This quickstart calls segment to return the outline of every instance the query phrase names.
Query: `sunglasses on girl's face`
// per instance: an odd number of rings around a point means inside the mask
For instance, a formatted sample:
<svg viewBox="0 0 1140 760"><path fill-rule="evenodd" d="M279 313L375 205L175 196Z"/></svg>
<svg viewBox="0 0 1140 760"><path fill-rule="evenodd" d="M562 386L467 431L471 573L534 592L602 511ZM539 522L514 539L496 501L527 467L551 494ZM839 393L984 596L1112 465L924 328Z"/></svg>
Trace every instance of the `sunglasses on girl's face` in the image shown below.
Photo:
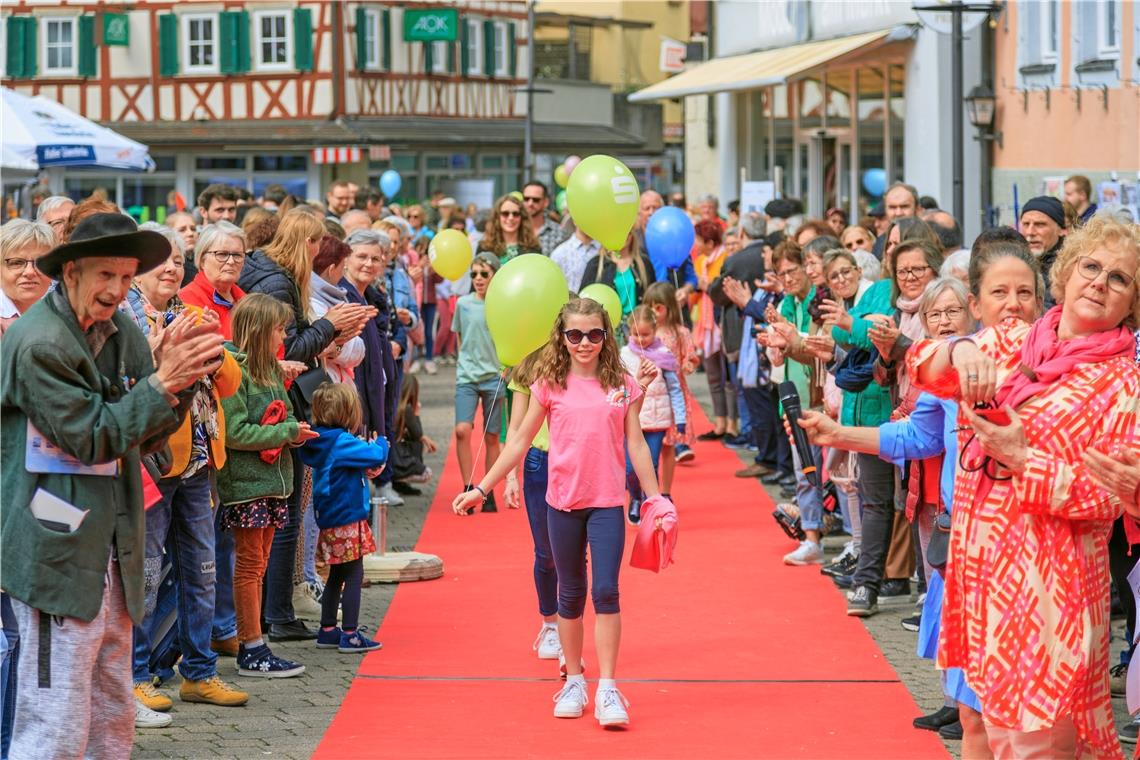
<svg viewBox="0 0 1140 760"><path fill-rule="evenodd" d="M592 344L599 344L605 339L607 332L603 329L599 328L595 328L588 331L589 332L576 329L563 330L564 337L573 345L579 345L585 337Z"/></svg>
<svg viewBox="0 0 1140 760"><path fill-rule="evenodd" d="M500 216L504 218L521 218L522 214L518 211L504 210L500 212Z"/></svg>

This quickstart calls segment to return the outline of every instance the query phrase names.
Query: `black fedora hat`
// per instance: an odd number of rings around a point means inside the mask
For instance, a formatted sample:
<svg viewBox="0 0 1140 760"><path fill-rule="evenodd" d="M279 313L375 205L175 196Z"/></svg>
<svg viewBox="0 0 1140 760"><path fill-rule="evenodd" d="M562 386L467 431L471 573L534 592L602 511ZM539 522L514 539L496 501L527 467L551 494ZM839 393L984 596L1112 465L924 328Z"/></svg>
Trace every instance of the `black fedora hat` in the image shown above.
<svg viewBox="0 0 1140 760"><path fill-rule="evenodd" d="M136 259L139 263L136 274L141 274L162 264L171 255L171 243L162 235L153 231L139 231L136 223L131 217L117 213L99 213L87 217L78 223L71 235L68 243L58 246L36 260L36 266L44 274L54 279L58 279L66 262L93 257L119 257Z"/></svg>

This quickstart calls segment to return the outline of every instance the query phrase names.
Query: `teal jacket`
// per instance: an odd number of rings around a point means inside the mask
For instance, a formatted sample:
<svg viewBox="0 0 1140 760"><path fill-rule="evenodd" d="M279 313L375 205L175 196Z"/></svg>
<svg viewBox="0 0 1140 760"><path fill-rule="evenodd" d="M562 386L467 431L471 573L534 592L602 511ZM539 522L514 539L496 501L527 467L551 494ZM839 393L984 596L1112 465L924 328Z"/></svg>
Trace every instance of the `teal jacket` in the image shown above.
<svg viewBox="0 0 1140 760"><path fill-rule="evenodd" d="M273 464L261 460L260 452L267 449L285 447L297 436L299 423L293 415L287 392L280 381L270 386L262 386L253 382L245 370L246 357L231 344L226 344L242 367L242 380L237 392L222 401L226 425L226 464L217 474L218 490L222 505L239 504L266 497L287 498L293 491L293 468L292 457L287 449L282 451ZM282 423L262 425L261 421L268 406L275 400L283 400L289 414Z"/></svg>
<svg viewBox="0 0 1140 760"><path fill-rule="evenodd" d="M895 315L895 309L891 303L891 280L883 279L873 283L850 311L853 321L852 330L848 332L836 326L832 328L832 336L836 342L845 346L875 350L867 333L873 323L865 318L869 314ZM840 424L851 426L877 426L888 421L893 410L890 389L872 381L863 391L856 393L843 391L843 401Z"/></svg>
<svg viewBox="0 0 1140 760"><path fill-rule="evenodd" d="M110 320L118 331L110 335L97 358L93 355L61 287L34 305L5 332L0 350L0 562L0 576L5 590L23 603L49 614L92 621L100 611L111 551L116 552L128 612L136 624L144 617L143 557L145 536L140 454L159 449L178 427L186 405L176 409L147 379L154 371L148 344L130 316L117 311ZM87 465L119 461L119 476L29 473L24 465L29 423L67 454ZM38 488L88 512L77 531L69 533L53 531L41 525L28 508Z"/></svg>

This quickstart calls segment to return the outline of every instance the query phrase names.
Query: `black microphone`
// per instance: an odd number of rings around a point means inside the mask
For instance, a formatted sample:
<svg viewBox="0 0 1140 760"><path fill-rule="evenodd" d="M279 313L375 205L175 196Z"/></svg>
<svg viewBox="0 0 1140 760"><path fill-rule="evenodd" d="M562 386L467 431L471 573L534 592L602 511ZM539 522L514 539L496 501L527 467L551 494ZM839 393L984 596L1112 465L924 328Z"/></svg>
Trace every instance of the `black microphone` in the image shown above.
<svg viewBox="0 0 1140 760"><path fill-rule="evenodd" d="M802 470L809 483L816 488L822 488L822 482L817 469L807 433L798 423L802 416L801 401L794 383L789 381L779 383L779 399L784 411L785 417L790 428L794 445L802 465Z"/></svg>

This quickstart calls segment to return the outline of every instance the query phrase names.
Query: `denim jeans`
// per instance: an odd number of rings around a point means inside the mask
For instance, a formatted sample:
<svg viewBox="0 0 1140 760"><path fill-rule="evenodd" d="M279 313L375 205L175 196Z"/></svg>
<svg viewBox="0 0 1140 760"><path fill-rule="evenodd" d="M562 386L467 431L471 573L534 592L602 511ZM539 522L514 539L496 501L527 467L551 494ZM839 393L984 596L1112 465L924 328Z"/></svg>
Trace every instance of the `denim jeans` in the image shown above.
<svg viewBox="0 0 1140 760"><path fill-rule="evenodd" d="M823 506L823 490L812 485L803 472L803 465L800 461L799 453L795 447L790 446L792 454L796 480L796 501L801 511L801 527L805 530L820 530L822 526ZM817 445L811 447L817 474L822 478L823 467L822 451Z"/></svg>
<svg viewBox="0 0 1140 760"><path fill-rule="evenodd" d="M214 511L214 525L216 576L214 614L211 635L214 640L224 640L237 636L237 624L233 586L235 555L233 533L221 528L221 518L222 510L219 505ZM215 505L219 504L215 490Z"/></svg>
<svg viewBox="0 0 1140 760"><path fill-rule="evenodd" d="M289 453L293 458L294 481L292 494L288 498L288 520L285 526L275 531L264 579L262 616L268 624L288 624L296 619L292 604L294 571L296 559L296 547L302 523L301 504L303 481L303 466L295 449L288 449Z"/></svg>
<svg viewBox="0 0 1140 760"><path fill-rule="evenodd" d="M753 420L745 399L743 387L738 379L738 362L728 362L728 369L729 377L732 391L735 395L738 417L739 431L741 435L747 436L751 435Z"/></svg>
<svg viewBox="0 0 1140 760"><path fill-rule="evenodd" d="M655 474L657 473L665 436L667 431L662 430L658 431L643 431L643 435L649 448ZM639 479L635 471L627 449L626 458L627 489L630 495L631 500L643 500L644 496Z"/></svg>
<svg viewBox="0 0 1140 760"><path fill-rule="evenodd" d="M303 522L303 565L302 572L304 581L319 585L320 581L316 571L316 550L319 534L319 528L315 520L315 514L311 500L304 511Z"/></svg>
<svg viewBox="0 0 1140 760"><path fill-rule="evenodd" d="M550 508L547 515L550 539L559 580L559 616L568 619L581 618L585 606L587 586L586 575L587 564L586 555L587 543L592 569L591 595L596 614L614 614L620 612L618 578L623 555L626 532L624 511L620 506L563 511Z"/></svg>
<svg viewBox="0 0 1140 760"><path fill-rule="evenodd" d="M793 465L790 445L778 413L778 401L774 385L744 389L744 396L751 420L751 433L754 444L759 448L753 461L772 468L781 473L793 473Z"/></svg>
<svg viewBox="0 0 1140 760"><path fill-rule="evenodd" d="M547 521L548 504L546 500L548 481L548 453L532 447L525 458L522 489L534 547L534 578L540 614L545 617L556 615L558 608L558 579L551 547Z"/></svg>
<svg viewBox="0 0 1140 760"><path fill-rule="evenodd" d="M424 303L421 307L421 318L424 328L424 342L423 349L424 359L428 361L433 359L434 338L435 338L433 327L437 308L435 303ZM425 287L433 287L425 281Z"/></svg>
<svg viewBox="0 0 1140 760"><path fill-rule="evenodd" d="M164 545L169 545L177 592L177 626L182 657L179 670L184 679L198 681L215 676L217 655L210 648L210 625L214 615L216 565L209 469L204 469L189 478L171 478L159 480L158 487L163 498L146 513L145 565L146 617L141 626L134 626L134 678L136 682L148 679L151 644L148 634L153 616Z"/></svg>
<svg viewBox="0 0 1140 760"><path fill-rule="evenodd" d="M0 616L3 622L3 632L0 636L0 656L2 656L2 669L0 669L0 758L7 758L11 741L16 703L17 677L20 636L17 621L13 612L9 596L5 593L0 593Z"/></svg>

